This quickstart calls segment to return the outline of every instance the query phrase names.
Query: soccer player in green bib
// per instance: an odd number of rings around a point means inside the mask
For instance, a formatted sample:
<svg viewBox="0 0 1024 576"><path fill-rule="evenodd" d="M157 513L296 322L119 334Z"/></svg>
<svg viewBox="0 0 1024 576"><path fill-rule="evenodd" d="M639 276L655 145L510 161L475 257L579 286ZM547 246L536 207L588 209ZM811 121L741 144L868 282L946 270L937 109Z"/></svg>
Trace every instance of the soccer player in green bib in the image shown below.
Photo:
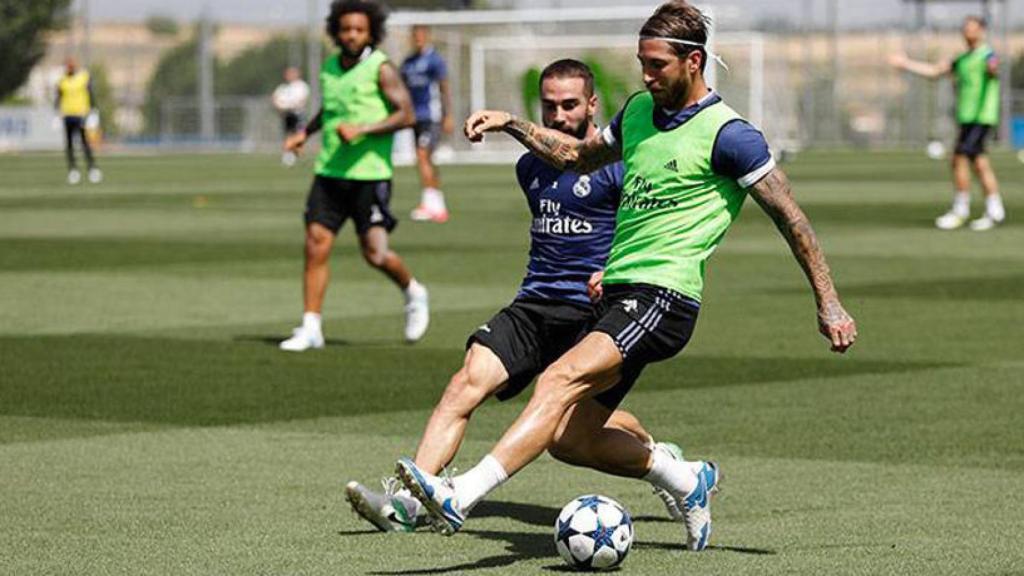
<svg viewBox="0 0 1024 576"><path fill-rule="evenodd" d="M305 216L306 226L303 321L290 338L280 343L282 350L299 351L325 346L321 325L321 310L328 282L328 259L337 233L346 219L353 219L364 259L371 266L378 269L402 289L406 303L405 339L410 342L418 341L425 333L429 320L427 291L413 276L403 261L388 245L389 234L398 223L389 210L393 171L391 155L394 132L412 126L415 120L411 99L395 67L377 47L383 38L386 15L378 4L364 0L334 0L325 28L341 51L325 61L320 74L322 108L305 129L288 138L285 143L286 151L299 151L311 134L323 128L322 148L316 160L315 175L307 201Z"/></svg>
<svg viewBox="0 0 1024 576"><path fill-rule="evenodd" d="M734 112L705 83L703 73L707 58L708 21L698 9L680 0L664 3L642 27L637 49L647 90L633 96L605 130L583 140L538 126L503 112L475 112L465 123L466 137L478 142L486 132L503 131L515 137L535 155L558 168L584 173L621 159L625 166L624 185L613 242L602 278L591 278L591 293L598 298L588 334L540 375L529 403L490 453L454 483L419 469L411 459L400 459L395 470L413 495L422 502L443 534L456 533L475 504L557 441L572 446L566 432L588 440L578 444L606 455L602 470L623 476L644 478L681 501L687 549L705 550L711 531L710 496L717 490L721 471L713 462L676 460L651 449L635 438L602 432L605 420L640 372L648 364L669 358L681 351L690 338L699 310L706 262L721 241L749 193L773 219L812 283L819 326L835 352L844 352L856 340L856 326L840 302L823 255L808 220L793 199L786 177L774 164L762 135ZM601 395L606 410L582 410L579 401Z"/></svg>
<svg viewBox="0 0 1024 576"><path fill-rule="evenodd" d="M985 152L985 142L991 130L999 125L1000 103L999 61L994 51L985 41L986 25L983 17L971 16L965 19L962 30L967 50L951 62L930 63L911 60L904 54L896 54L889 59L894 67L928 78L934 79L949 75L953 75L956 91L956 120L960 128L952 161L952 172L955 191L951 209L936 219L936 227L945 230L957 229L967 223L970 216L970 171L972 167L983 188L985 199L985 211L982 217L970 222L970 229L978 231L990 230L1005 220L1005 211L998 188L998 182L991 164Z"/></svg>

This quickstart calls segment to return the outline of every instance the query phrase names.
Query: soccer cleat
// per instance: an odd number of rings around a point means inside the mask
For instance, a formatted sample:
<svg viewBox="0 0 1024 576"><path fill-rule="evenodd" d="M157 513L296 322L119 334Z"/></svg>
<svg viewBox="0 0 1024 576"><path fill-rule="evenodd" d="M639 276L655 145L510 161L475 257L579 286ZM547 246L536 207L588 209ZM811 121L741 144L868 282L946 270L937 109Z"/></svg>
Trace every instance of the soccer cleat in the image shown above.
<svg viewBox="0 0 1024 576"><path fill-rule="evenodd" d="M422 471L410 458L401 458L396 465L396 473L411 494L423 505L435 530L446 536L451 536L461 528L465 519L455 494L454 488L449 478L435 476Z"/></svg>
<svg viewBox="0 0 1024 576"><path fill-rule="evenodd" d="M977 219L970 222L970 229L974 231L987 231L992 229L1003 222L1001 219L996 219L986 214L980 218Z"/></svg>
<svg viewBox="0 0 1024 576"><path fill-rule="evenodd" d="M103 178L103 174L101 170L97 168L91 168L88 172L88 179L90 183L95 184L102 182Z"/></svg>
<svg viewBox="0 0 1024 576"><path fill-rule="evenodd" d="M304 327L300 327L293 330L293 336L279 343L279 348L284 351L300 352L310 349L319 349L324 347L324 339L321 333L309 329Z"/></svg>
<svg viewBox="0 0 1024 576"><path fill-rule="evenodd" d="M427 222L444 223L448 221L449 217L449 211L445 208L429 208L425 204L421 204L413 209L410 215L412 220L420 222Z"/></svg>
<svg viewBox="0 0 1024 576"><path fill-rule="evenodd" d="M72 185L76 185L80 183L82 178L80 171L77 169L72 169L68 171L67 180L68 184Z"/></svg>
<svg viewBox="0 0 1024 576"><path fill-rule="evenodd" d="M429 295L424 287L422 293L408 296L405 308L406 319L405 330L405 338L408 343L415 343L423 337L429 325Z"/></svg>
<svg viewBox="0 0 1024 576"><path fill-rule="evenodd" d="M953 230L963 227L967 222L967 217L958 214L952 211L950 211L937 218L935 221L935 226L942 230Z"/></svg>
<svg viewBox="0 0 1024 576"><path fill-rule="evenodd" d="M711 533L711 518L710 501L713 491L717 491L720 480L720 473L717 465L712 462L704 462L701 471L697 474L698 480L698 485L690 494L682 498L683 520L686 530L686 544L688 549L692 551L702 551L707 547Z"/></svg>
<svg viewBox="0 0 1024 576"><path fill-rule="evenodd" d="M354 512L383 532L413 532L420 523L420 517L415 513L421 504L413 498L398 493L401 485L397 478L391 477L381 480L385 492L379 493L371 490L355 481L346 484L346 498Z"/></svg>
<svg viewBox="0 0 1024 576"><path fill-rule="evenodd" d="M657 486L653 486L653 493L661 499L670 517L676 521L683 521L683 512L679 506L676 497L666 490ZM677 445L673 443L663 442L659 442L653 445L652 450L658 450L676 460L683 461L683 456L682 449Z"/></svg>

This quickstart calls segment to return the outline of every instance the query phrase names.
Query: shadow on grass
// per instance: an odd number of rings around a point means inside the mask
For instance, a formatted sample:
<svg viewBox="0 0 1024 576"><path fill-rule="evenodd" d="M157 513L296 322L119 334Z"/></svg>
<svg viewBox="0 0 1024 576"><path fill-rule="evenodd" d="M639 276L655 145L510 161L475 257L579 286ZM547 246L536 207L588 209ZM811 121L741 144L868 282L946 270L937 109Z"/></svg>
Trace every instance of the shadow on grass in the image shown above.
<svg viewBox="0 0 1024 576"><path fill-rule="evenodd" d="M268 422L431 408L451 372L461 362L462 350L359 343L350 345L340 342L327 353L283 354L269 344L278 340L265 335L248 336L261 344L213 340L195 340L117 335L82 334L65 336L0 337L0 362L3 384L0 388L0 415L45 417L205 426ZM862 359L838 362L831 358L773 358L730 356L687 356L650 367L643 380L644 391L716 388L757 384L769 385L805 379L828 379L867 374L893 374L952 367L953 363ZM530 509L517 511L525 517L532 518Z"/></svg>
<svg viewBox="0 0 1024 576"><path fill-rule="evenodd" d="M232 341L239 342L258 343L263 344L277 348L282 340L286 339L289 336L282 334L275 335L239 335L232 338ZM350 341L341 339L324 338L325 346L351 346L354 344Z"/></svg>
<svg viewBox="0 0 1024 576"><path fill-rule="evenodd" d="M969 278L956 278L921 280L916 280L901 282L885 282L870 284L844 286L844 295L862 297L924 299L933 300L978 300L983 301L1004 300L1008 301L1024 299L1024 292L1020 289L1024 282L1024 275L1016 275Z"/></svg>

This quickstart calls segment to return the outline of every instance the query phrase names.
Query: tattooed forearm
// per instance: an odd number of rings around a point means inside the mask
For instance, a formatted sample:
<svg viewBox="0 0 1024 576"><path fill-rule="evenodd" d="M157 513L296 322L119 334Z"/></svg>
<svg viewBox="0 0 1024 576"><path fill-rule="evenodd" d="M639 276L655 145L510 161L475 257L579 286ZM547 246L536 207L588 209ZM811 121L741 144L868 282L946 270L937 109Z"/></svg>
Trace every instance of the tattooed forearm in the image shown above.
<svg viewBox="0 0 1024 576"><path fill-rule="evenodd" d="M555 130L541 128L530 122L512 116L504 130L529 149L544 161L560 169L571 169L575 164L578 157L578 140Z"/></svg>
<svg viewBox="0 0 1024 576"><path fill-rule="evenodd" d="M542 127L512 116L503 130L516 139L545 162L561 170L571 170L583 174L589 173L618 159L618 153L606 145L599 134L587 140L580 140L556 130Z"/></svg>
<svg viewBox="0 0 1024 576"><path fill-rule="evenodd" d="M828 307L837 297L830 271L811 224L792 196L789 183L784 173L776 169L752 188L752 195L765 212L771 217L789 245L811 284L819 306Z"/></svg>

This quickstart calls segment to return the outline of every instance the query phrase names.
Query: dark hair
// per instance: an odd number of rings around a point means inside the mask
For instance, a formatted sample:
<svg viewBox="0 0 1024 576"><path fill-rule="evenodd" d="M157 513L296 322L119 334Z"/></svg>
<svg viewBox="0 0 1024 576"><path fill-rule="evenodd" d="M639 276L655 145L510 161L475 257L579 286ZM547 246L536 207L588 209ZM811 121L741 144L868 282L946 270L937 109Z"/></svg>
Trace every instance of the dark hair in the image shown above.
<svg viewBox="0 0 1024 576"><path fill-rule="evenodd" d="M710 20L698 9L684 0L673 0L661 5L645 23L639 32L641 36L672 38L702 44L707 44ZM671 43L674 51L681 59L696 49L701 53L701 72L706 68L707 54L705 49L700 47Z"/></svg>
<svg viewBox="0 0 1024 576"><path fill-rule="evenodd" d="M588 98L594 94L594 76L590 68L582 62L572 59L560 59L550 64L541 72L540 79L541 85L548 78L580 78L584 80L584 88L585 94Z"/></svg>
<svg viewBox="0 0 1024 576"><path fill-rule="evenodd" d="M980 25L983 28L987 28L987 23L986 19L982 16L976 15L968 15L965 19L965 23L973 21Z"/></svg>
<svg viewBox="0 0 1024 576"><path fill-rule="evenodd" d="M361 13L367 16L370 23L371 46L376 47L385 37L385 25L388 15L386 9L382 6L369 0L334 0L331 5L329 14L326 20L326 30L334 44L339 45L340 21L343 16L352 13Z"/></svg>

